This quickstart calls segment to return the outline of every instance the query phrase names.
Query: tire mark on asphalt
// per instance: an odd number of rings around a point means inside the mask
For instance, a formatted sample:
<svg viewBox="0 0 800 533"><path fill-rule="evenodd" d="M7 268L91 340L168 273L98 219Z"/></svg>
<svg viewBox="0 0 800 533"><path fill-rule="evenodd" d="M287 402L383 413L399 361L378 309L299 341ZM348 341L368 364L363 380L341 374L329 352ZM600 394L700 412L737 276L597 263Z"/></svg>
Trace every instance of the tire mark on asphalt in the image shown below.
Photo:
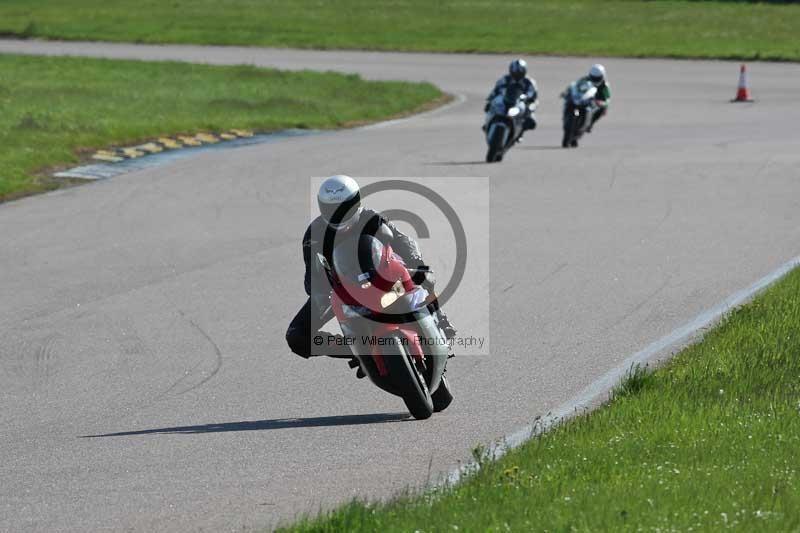
<svg viewBox="0 0 800 533"><path fill-rule="evenodd" d="M540 280L537 283L537 285L541 285L548 281L553 277L568 267L569 263L564 261L563 263L559 264L555 269L546 275Z"/></svg>
<svg viewBox="0 0 800 533"><path fill-rule="evenodd" d="M773 156L769 155L764 162L757 171L753 179L753 180L757 180L762 177L769 167L773 160Z"/></svg>
<svg viewBox="0 0 800 533"><path fill-rule="evenodd" d="M612 175L608 187L609 190L613 189L618 175L619 168L623 165L625 159L626 158L622 157L616 161L612 168Z"/></svg>
<svg viewBox="0 0 800 533"><path fill-rule="evenodd" d="M562 271L570 264L568 262L564 262L555 267L555 269L550 272L540 279L533 285L539 286L543 284ZM506 293L515 287L516 283L511 283L503 288L501 292Z"/></svg>
<svg viewBox="0 0 800 533"><path fill-rule="evenodd" d="M150 279L145 279L121 290L112 290L99 296L86 298L55 309L41 310L22 317L21 322L40 320L64 313L74 312L75 307L83 307L85 314L89 306L93 306L143 290L156 288L172 281L183 275L191 274L230 261L230 257L225 257L211 260L193 267L180 270L176 270L173 265L164 265L163 272L155 275ZM15 317L0 323L0 329L16 327L20 321ZM242 258L256 257L264 252L260 251L249 253L244 253L238 257Z"/></svg>
<svg viewBox="0 0 800 533"><path fill-rule="evenodd" d="M647 241L655 235L660 229L663 224L669 219L672 214L673 210L673 204L672 200L668 198L664 214L658 222L650 229L646 231L640 239L640 243Z"/></svg>
<svg viewBox="0 0 800 533"><path fill-rule="evenodd" d="M61 366L61 359L56 348L58 343L62 338L61 333L56 332L28 339L22 338L3 338L0 350L0 377L5 377L9 379L8 383L0 382L0 387L8 388L14 386L31 387L36 390L46 386L49 380L58 374Z"/></svg>
<svg viewBox="0 0 800 533"><path fill-rule="evenodd" d="M192 319L185 314L182 310L178 310L179 315L186 320L194 330L198 332L211 346L214 352L215 359L214 366L211 370L208 375L198 382L182 390L175 393L181 395L196 389L211 380L219 371L222 365L223 356L219 347L209 334ZM155 399L161 399L175 389L193 375L196 370L203 362L202 358L189 370Z"/></svg>
<svg viewBox="0 0 800 533"><path fill-rule="evenodd" d="M667 199L667 208L662 218L658 223L656 227L658 228L671 216L673 209L673 203L671 199Z"/></svg>
<svg viewBox="0 0 800 533"><path fill-rule="evenodd" d="M57 375L59 370L59 359L58 354L55 349L57 341L61 338L59 333L53 333L46 336L37 349L35 355L35 362L36 376L43 386L47 385L50 379Z"/></svg>
<svg viewBox="0 0 800 533"><path fill-rule="evenodd" d="M627 312L619 319L609 326L609 328L614 328L622 323L641 309L646 304L661 292L668 286L670 280L668 277L659 287L647 295L631 309Z"/></svg>

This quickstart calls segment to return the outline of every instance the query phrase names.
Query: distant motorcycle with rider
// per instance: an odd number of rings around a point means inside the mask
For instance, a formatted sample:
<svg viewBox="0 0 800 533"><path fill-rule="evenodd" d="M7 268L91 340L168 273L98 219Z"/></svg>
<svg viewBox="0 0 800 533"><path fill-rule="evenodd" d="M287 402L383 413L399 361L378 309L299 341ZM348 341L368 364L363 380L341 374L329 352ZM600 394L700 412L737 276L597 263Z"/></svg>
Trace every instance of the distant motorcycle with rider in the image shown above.
<svg viewBox="0 0 800 533"><path fill-rule="evenodd" d="M484 107L485 116L482 128L487 144L486 163L500 162L509 149L522 140L525 132L536 128L537 124L534 112L538 105L538 94L536 82L527 75L527 63L520 58L511 62L508 74L500 78L486 100ZM606 114L610 103L611 93L606 77L606 70L603 65L594 64L588 74L571 83L560 96L564 101L562 115L562 148L577 147L582 136L590 132L598 120Z"/></svg>
<svg viewBox="0 0 800 533"><path fill-rule="evenodd" d="M610 88L606 80L606 72L604 66L596 63L591 68L588 76L584 76L571 83L561 95L564 101L562 122L563 126L562 148L577 147L580 139L585 133L591 133L593 127L600 118L606 114L610 101Z"/></svg>
<svg viewBox="0 0 800 533"><path fill-rule="evenodd" d="M527 64L523 59L513 60L509 67L509 73L498 80L486 100L484 110L486 114L483 127L488 147L486 158L487 163L502 161L504 155L512 146L521 141L525 131L532 130L536 128L536 121L534 113L538 103L538 94L535 81L527 76Z"/></svg>

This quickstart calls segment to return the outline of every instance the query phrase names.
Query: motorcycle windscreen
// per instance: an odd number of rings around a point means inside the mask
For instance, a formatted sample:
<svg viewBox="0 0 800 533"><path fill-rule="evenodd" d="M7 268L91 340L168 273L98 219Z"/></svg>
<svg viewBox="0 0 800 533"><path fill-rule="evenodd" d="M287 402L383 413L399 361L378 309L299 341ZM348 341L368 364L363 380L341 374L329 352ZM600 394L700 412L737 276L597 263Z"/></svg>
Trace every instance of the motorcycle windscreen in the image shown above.
<svg viewBox="0 0 800 533"><path fill-rule="evenodd" d="M597 91L596 86L587 80L584 80L579 83L575 82L571 85L570 90L571 97L575 105L580 105L594 98Z"/></svg>
<svg viewBox="0 0 800 533"><path fill-rule="evenodd" d="M346 240L338 244L333 253L333 268L337 275L342 281L352 283L364 283L373 278L380 264L384 249L383 244L376 238L370 235L361 235L358 240L352 239Z"/></svg>

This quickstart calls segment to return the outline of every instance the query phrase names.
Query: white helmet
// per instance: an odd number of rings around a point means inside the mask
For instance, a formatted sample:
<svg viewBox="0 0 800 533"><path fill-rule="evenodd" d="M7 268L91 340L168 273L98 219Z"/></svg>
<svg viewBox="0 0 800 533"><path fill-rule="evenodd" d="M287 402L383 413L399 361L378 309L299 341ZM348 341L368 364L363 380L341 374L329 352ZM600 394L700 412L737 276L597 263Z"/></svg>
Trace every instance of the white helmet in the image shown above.
<svg viewBox="0 0 800 533"><path fill-rule="evenodd" d="M590 69L589 73L589 77L592 82L597 84L601 83L605 80L606 72L605 67L601 64L594 64Z"/></svg>
<svg viewBox="0 0 800 533"><path fill-rule="evenodd" d="M346 228L356 221L362 210L359 185L353 178L343 175L336 175L325 179L321 185L317 197L321 216L332 228L338 230Z"/></svg>

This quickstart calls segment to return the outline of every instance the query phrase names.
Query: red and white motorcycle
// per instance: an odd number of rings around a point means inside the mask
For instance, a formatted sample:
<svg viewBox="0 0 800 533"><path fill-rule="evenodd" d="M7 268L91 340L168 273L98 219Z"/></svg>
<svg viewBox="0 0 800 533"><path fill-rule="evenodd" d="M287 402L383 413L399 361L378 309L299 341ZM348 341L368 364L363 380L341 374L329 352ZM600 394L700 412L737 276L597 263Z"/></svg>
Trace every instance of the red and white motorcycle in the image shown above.
<svg viewBox="0 0 800 533"><path fill-rule="evenodd" d="M446 363L450 353L450 345L431 306L436 297L411 279L415 271L406 267L402 259L392 252L392 248L369 235L362 235L355 245L337 245L332 254L332 266L321 253L317 255L318 264L325 272L332 289L330 304L343 332L343 336L360 368L378 387L403 399L407 408L416 419L425 419L447 407L453 399L445 374Z"/></svg>

